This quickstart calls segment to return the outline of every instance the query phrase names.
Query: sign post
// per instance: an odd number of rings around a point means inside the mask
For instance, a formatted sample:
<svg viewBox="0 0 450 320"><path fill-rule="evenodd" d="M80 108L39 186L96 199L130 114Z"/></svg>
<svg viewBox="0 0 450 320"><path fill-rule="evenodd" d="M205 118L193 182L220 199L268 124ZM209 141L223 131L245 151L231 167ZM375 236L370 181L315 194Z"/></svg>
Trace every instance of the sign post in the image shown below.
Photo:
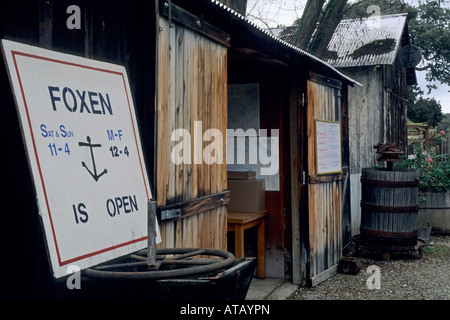
<svg viewBox="0 0 450 320"><path fill-rule="evenodd" d="M148 202L148 235L147 258L147 263L148 267L152 267L156 265L156 224L155 226L156 218L156 203L153 199Z"/></svg>
<svg viewBox="0 0 450 320"><path fill-rule="evenodd" d="M13 91L34 184L39 211L44 229L47 248L54 277L59 278L66 275L69 265L75 265L83 269L146 248L148 239L147 207L152 195L148 180L131 92L125 67L43 49L7 40L1 40L2 49ZM158 225L155 220L155 241L160 242Z"/></svg>

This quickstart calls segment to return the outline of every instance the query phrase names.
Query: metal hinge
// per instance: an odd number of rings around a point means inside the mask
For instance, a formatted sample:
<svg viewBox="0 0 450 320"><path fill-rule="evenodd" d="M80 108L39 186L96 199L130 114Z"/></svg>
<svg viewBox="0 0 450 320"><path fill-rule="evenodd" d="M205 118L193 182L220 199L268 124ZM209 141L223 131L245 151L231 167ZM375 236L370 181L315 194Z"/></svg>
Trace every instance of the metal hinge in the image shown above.
<svg viewBox="0 0 450 320"><path fill-rule="evenodd" d="M181 217L181 209L171 209L167 210L161 211L161 219L162 221L166 220L173 219Z"/></svg>
<svg viewBox="0 0 450 320"><path fill-rule="evenodd" d="M306 173L304 170L302 173L302 184L305 185L306 185Z"/></svg>

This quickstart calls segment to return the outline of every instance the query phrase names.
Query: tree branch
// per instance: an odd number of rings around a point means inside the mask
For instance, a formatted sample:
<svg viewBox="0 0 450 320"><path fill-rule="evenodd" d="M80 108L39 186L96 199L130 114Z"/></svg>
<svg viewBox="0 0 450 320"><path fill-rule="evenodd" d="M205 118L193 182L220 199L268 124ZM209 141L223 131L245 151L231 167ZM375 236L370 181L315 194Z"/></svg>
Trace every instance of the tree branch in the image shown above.
<svg viewBox="0 0 450 320"><path fill-rule="evenodd" d="M431 65L427 65L423 67L415 67L414 69L417 71L421 71L430 70L432 66Z"/></svg>
<svg viewBox="0 0 450 320"><path fill-rule="evenodd" d="M349 11L353 9L353 8L358 6L366 2L372 1L370 0L361 0L358 2L356 2L345 9L343 12L345 14Z"/></svg>

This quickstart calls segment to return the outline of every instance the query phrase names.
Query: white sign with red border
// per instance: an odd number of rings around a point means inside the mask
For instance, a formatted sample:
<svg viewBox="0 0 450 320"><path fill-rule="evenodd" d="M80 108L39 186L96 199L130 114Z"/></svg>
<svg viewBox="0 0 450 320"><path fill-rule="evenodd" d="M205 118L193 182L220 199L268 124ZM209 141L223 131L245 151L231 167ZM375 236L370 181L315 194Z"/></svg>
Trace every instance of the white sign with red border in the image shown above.
<svg viewBox="0 0 450 320"><path fill-rule="evenodd" d="M152 197L143 156L133 101L125 67L57 52L2 39L2 48L15 98L35 188L39 210L45 232L46 242L54 277L59 278L65 276L70 265L84 269L147 247L147 203ZM156 224L156 243L160 242L159 228Z"/></svg>

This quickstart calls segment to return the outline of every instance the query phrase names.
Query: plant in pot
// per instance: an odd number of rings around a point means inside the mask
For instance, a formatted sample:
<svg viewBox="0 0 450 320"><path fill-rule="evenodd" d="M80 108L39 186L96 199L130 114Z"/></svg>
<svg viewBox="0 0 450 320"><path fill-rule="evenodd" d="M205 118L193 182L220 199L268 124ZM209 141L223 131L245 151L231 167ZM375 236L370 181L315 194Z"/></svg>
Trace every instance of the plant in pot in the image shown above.
<svg viewBox="0 0 450 320"><path fill-rule="evenodd" d="M450 232L450 165L447 154L438 154L437 149L446 140L443 130L440 135L433 140L429 149L425 151L419 141L415 141L412 145L413 151L413 155L397 163L395 167L414 169L418 171L420 183L419 188L420 209L418 215L418 226L428 225L432 227L433 232L440 233Z"/></svg>

